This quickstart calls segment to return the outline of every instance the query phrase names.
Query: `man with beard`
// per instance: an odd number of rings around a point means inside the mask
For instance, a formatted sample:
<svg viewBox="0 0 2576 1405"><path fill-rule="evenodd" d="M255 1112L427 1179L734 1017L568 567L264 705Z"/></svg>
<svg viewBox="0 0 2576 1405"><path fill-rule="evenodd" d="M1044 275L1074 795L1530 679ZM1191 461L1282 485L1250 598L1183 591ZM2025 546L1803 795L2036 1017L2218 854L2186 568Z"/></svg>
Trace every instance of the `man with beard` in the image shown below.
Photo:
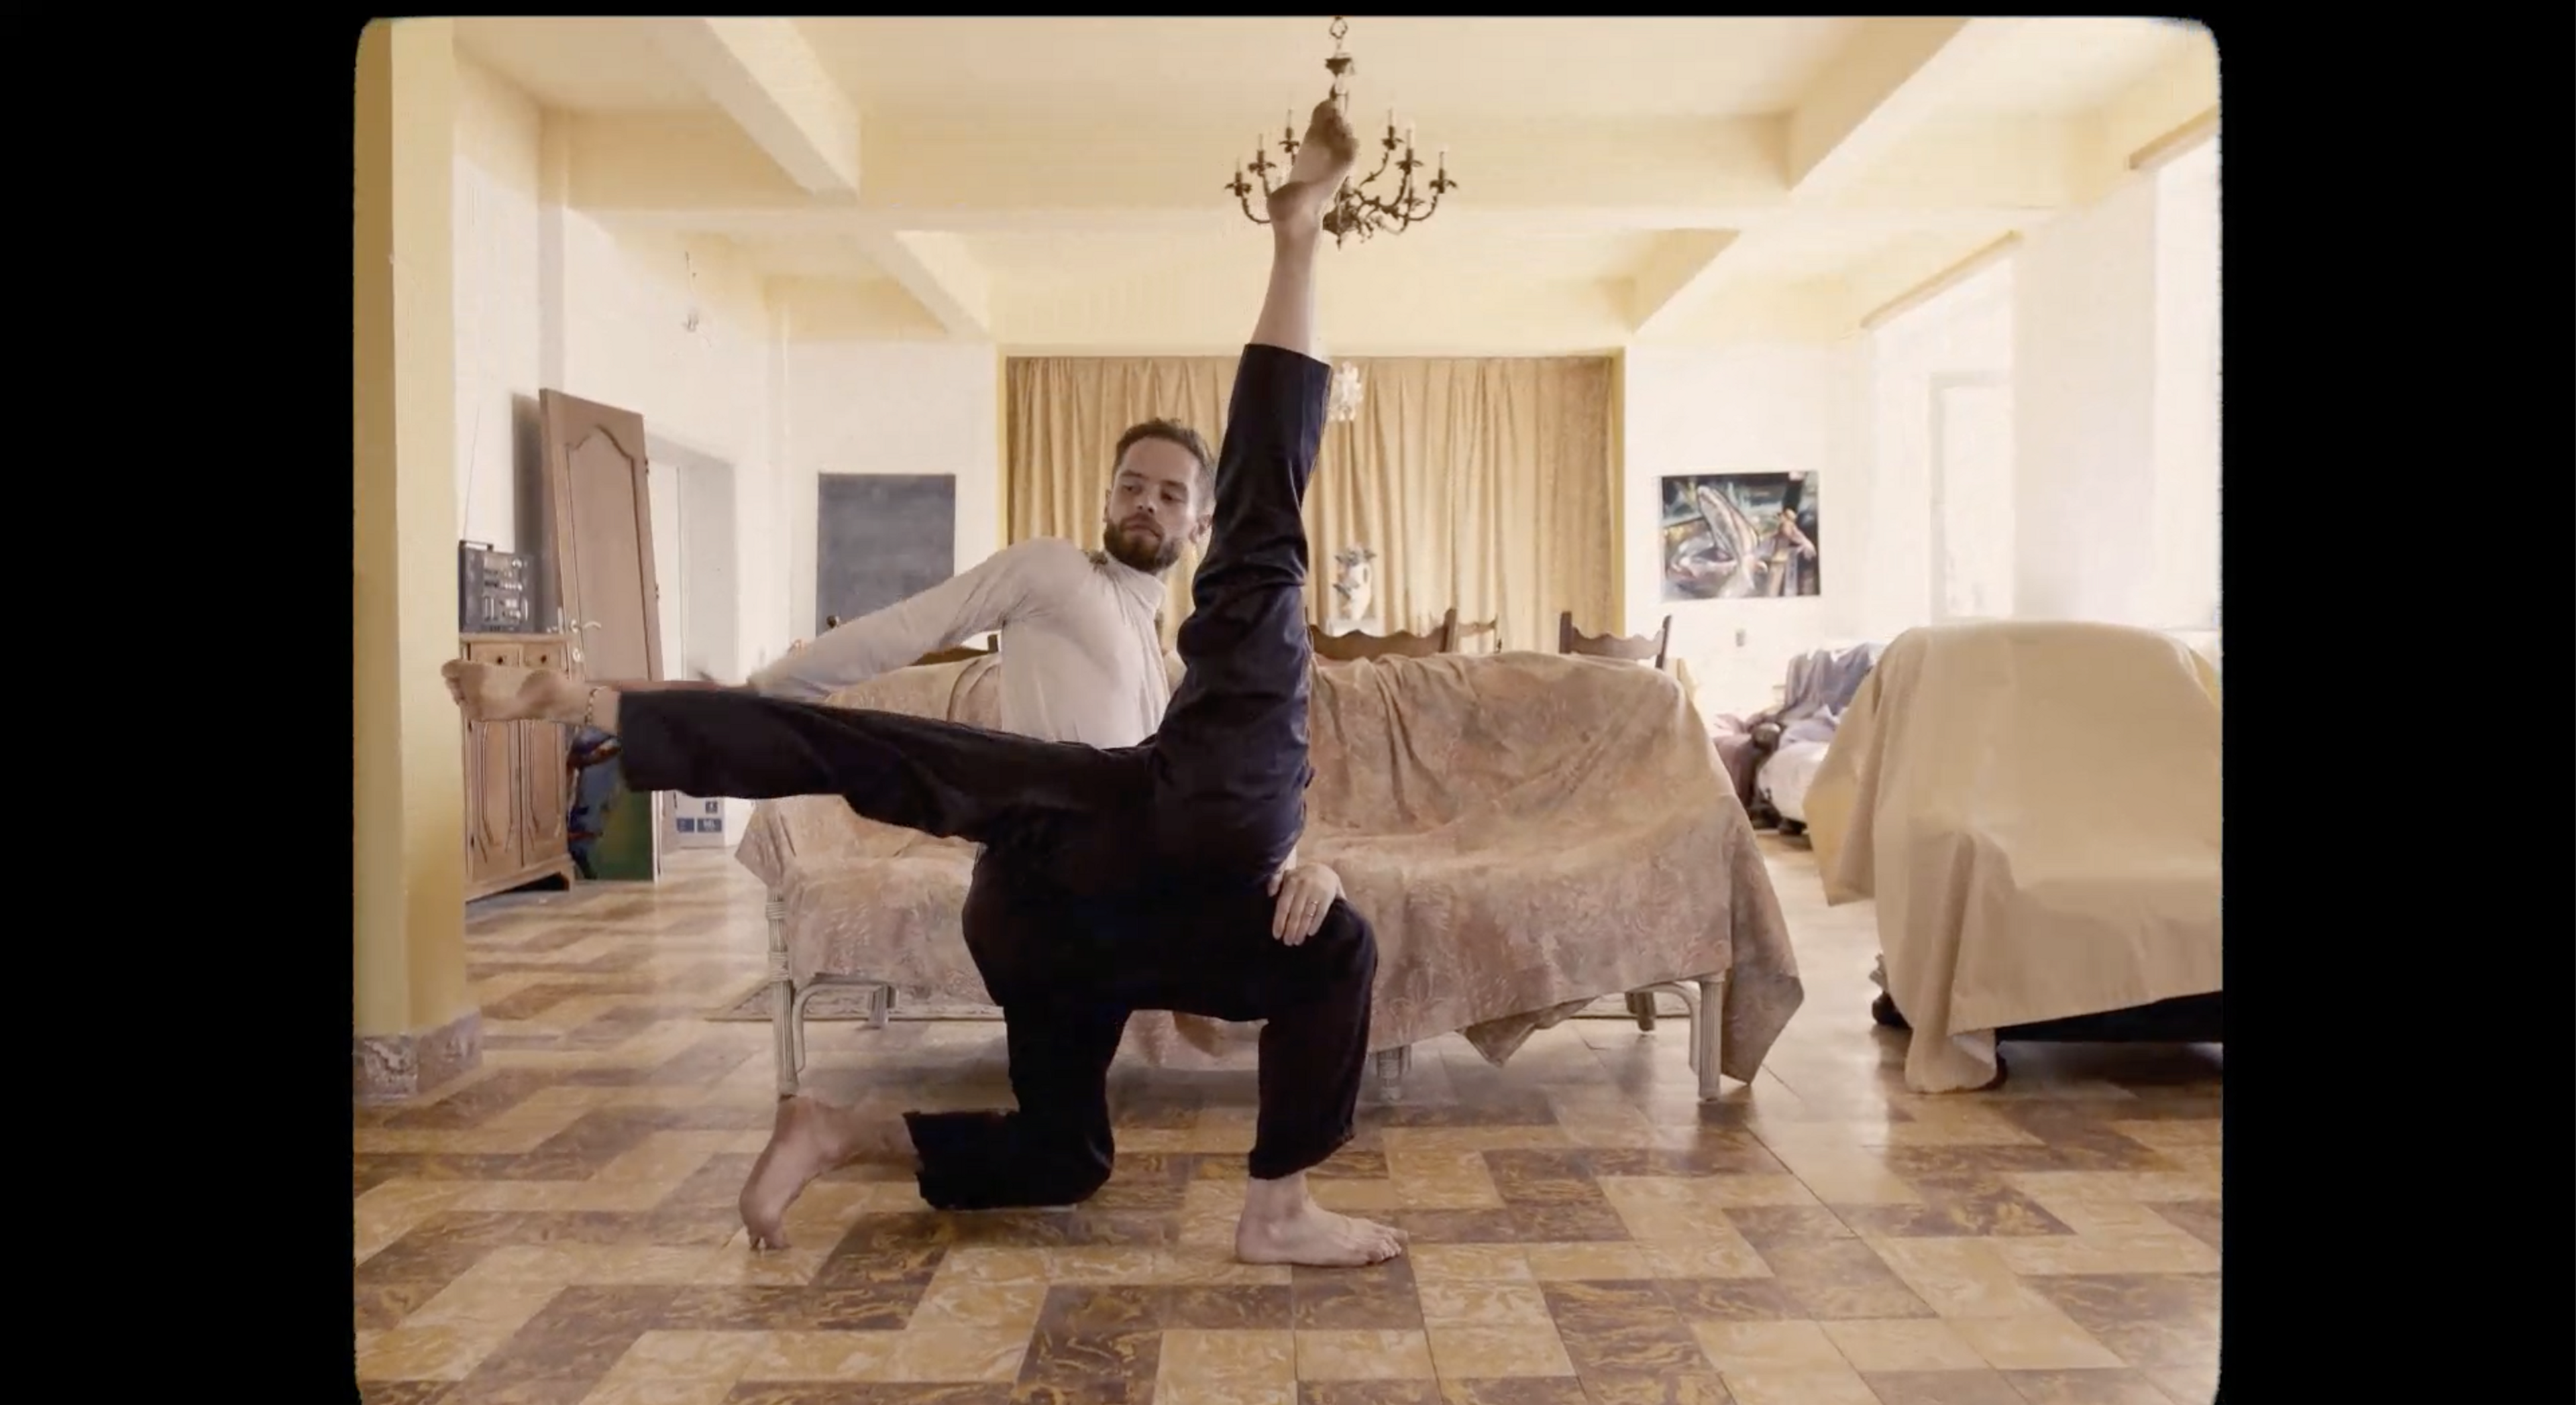
<svg viewBox="0 0 2576 1405"><path fill-rule="evenodd" d="M589 682L557 672L452 662L443 670L469 721L533 720L594 727L619 736L638 787L753 798L838 793L863 817L984 845L962 920L980 971L1006 1016L1016 1112L907 1113L902 1126L841 1121L826 1142L795 1138L784 1117L767 1180L792 1187L834 1163L875 1151L912 1158L923 1198L939 1210L1061 1205L1086 1199L1108 1180L1113 1152L1105 1076L1131 1011L1162 1010L1261 1022L1258 1116L1235 1252L1247 1263L1324 1265L1374 1264L1404 1251L1402 1231L1327 1211L1313 1199L1305 1174L1350 1139L1366 1060L1377 945L1370 925L1336 890L1292 893L1295 849L1304 827L1312 664L1302 599L1309 557L1301 510L1321 440L1330 366L1318 356L1313 275L1323 213L1357 158L1357 140L1335 100L1326 100L1269 207L1275 248L1268 293L1240 363L1206 520L1211 540L1177 644L1187 670L1149 739L1116 749L1034 739L937 720L733 691L685 691Z"/></svg>
<svg viewBox="0 0 2576 1405"><path fill-rule="evenodd" d="M748 687L764 696L813 701L984 632L999 631L1007 658L1000 678L999 728L1022 736L1109 748L1133 746L1152 734L1162 719L1169 691L1158 622L1167 576L1186 544L1204 544L1214 504L1214 458L1196 430L1158 417L1132 426L1116 442L1098 552L1055 537L1018 542L937 587L850 622L833 621L828 631L753 675ZM738 1207L755 1246L782 1246L785 1212L811 1179L856 1156L883 1150L889 1128L862 1112L801 1094L780 1100L771 1138L745 1182ZM1326 865L1295 865L1293 854L1280 888L1276 919L1284 932L1300 912L1311 921L1296 934L1306 935L1339 893L1339 878ZM992 952L975 951L979 966L989 966Z"/></svg>
<svg viewBox="0 0 2576 1405"><path fill-rule="evenodd" d="M1165 596L1164 578L1187 544L1204 541L1213 504L1213 459L1199 433L1170 420L1153 419L1129 428L1116 444L1113 477L1103 509L1102 550L1093 553L1057 537L1020 542L922 594L835 627L752 676L749 687L768 696L819 703L830 694L982 633L999 630L1010 663L1002 671L999 727L1019 735L1107 747L1135 745L1159 725L1168 692L1157 618Z"/></svg>

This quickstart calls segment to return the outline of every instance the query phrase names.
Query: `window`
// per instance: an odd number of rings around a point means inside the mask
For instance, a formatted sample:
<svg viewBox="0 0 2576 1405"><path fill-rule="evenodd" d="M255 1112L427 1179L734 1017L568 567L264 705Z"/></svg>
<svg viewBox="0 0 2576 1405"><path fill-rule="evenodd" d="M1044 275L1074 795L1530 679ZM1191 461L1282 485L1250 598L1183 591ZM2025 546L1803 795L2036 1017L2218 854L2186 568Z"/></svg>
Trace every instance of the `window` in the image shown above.
<svg viewBox="0 0 2576 1405"><path fill-rule="evenodd" d="M1877 432L1870 512L1880 529L1872 532L1871 571L1889 573L1884 582L1873 580L1864 627L1882 634L1944 619L2010 617L2013 613L2017 546L2013 394L2013 267L2008 260L1991 265L1876 330L1873 351Z"/></svg>

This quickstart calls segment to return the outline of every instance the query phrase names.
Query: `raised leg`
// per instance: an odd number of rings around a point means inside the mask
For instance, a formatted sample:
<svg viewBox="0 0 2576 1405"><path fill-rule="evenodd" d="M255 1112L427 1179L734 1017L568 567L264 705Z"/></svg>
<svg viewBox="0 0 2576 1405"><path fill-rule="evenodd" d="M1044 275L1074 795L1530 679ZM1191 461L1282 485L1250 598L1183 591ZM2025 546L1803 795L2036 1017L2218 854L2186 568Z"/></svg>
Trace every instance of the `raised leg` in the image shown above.
<svg viewBox="0 0 2576 1405"><path fill-rule="evenodd" d="M559 672L456 662L443 670L469 721L528 720L592 726L620 737L626 782L638 793L667 790L750 799L839 794L863 817L941 837L1001 843L1057 820L1077 820L1112 811L1132 812L1146 792L1143 753L1043 741L940 720L871 710L834 708L733 690L659 689L622 694L609 686L590 686Z"/></svg>
<svg viewBox="0 0 2576 1405"><path fill-rule="evenodd" d="M1310 560L1301 507L1320 447L1331 371L1316 342L1313 268L1321 238L1320 215L1356 157L1356 140L1336 106L1320 105L1287 184L1271 198L1274 257L1264 307L1240 359L1219 455L1209 547L1193 581L1193 612L1178 629L1177 650L1186 668L1152 748L1156 847L1167 857L1217 871L1267 878L1284 861L1301 832L1308 767L1309 644L1303 595Z"/></svg>

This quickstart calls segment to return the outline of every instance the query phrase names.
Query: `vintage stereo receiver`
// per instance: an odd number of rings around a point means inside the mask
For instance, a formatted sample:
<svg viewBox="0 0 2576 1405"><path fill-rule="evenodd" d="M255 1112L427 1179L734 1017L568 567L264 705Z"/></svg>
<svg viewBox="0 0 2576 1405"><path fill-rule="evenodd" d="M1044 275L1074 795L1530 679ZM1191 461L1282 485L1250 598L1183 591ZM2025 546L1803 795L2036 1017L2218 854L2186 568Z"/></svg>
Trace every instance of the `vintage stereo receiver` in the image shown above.
<svg viewBox="0 0 2576 1405"><path fill-rule="evenodd" d="M532 563L526 554L496 551L487 543L459 542L460 599L460 629L467 633L523 633L536 631Z"/></svg>

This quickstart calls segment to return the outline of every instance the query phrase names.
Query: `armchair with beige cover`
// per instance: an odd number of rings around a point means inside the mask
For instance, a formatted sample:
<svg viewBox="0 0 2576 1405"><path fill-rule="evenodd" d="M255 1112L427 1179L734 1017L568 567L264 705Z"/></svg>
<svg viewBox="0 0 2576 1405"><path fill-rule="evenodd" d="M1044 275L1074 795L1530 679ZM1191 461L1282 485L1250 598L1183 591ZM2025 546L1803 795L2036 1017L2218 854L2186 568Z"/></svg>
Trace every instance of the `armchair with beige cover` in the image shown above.
<svg viewBox="0 0 2576 1405"><path fill-rule="evenodd" d="M2033 621L1943 625L1906 631L1889 646L1853 697L1805 799L1809 830L1829 904L1873 899L1882 955L1881 1023L1912 1029L1905 1079L1917 1093L1984 1088L2002 1077L1998 1040L2223 1042L2223 949L2221 919L2221 691L2210 660L2168 633L2103 624Z"/></svg>
<svg viewBox="0 0 2576 1405"><path fill-rule="evenodd" d="M1318 667L1313 678L1311 785L1302 857L1332 865L1381 943L1371 1034L1387 1096L1397 1096L1407 1048L1459 1031L1499 1065L1534 1031L1557 1023L1605 995L1675 989L1691 1012L1690 1058L1704 1096L1725 1076L1749 1082L1804 996L1787 930L1752 830L1713 760L1702 726L1670 676L1629 666L1534 653L1379 658ZM883 1028L897 995L980 1003L986 996L959 927L973 848L860 819L838 798L804 797L760 805L737 855L770 888L771 995L780 1092L795 1092L803 1062L804 1003L828 984L867 988L872 1023ZM994 725L1003 655L898 670L835 694L833 702ZM1205 1019L1142 1012L1130 1021L1124 1053L1153 1064L1188 1065L1218 1058L1244 1033Z"/></svg>

